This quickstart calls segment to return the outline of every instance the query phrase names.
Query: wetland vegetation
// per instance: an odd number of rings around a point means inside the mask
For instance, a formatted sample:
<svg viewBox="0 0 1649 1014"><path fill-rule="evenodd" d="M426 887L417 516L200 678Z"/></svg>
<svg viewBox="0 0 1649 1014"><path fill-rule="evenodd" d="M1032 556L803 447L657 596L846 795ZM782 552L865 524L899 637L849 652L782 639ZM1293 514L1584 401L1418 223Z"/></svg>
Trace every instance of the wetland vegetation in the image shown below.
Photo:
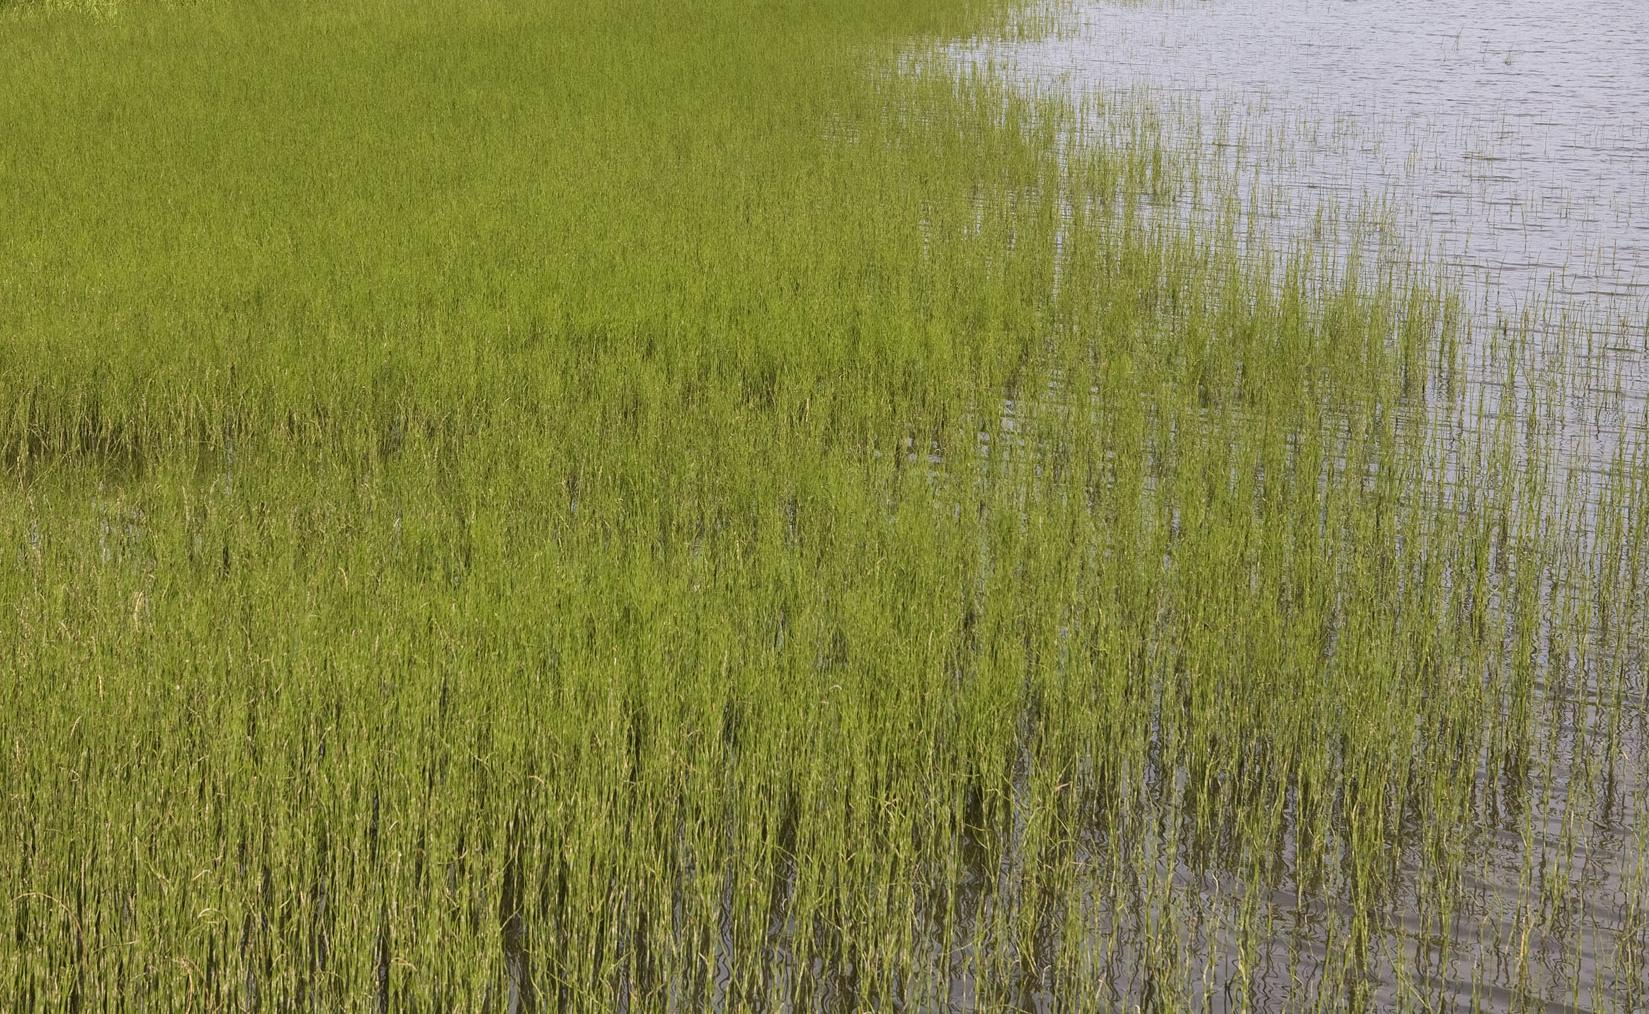
<svg viewBox="0 0 1649 1014"><path fill-rule="evenodd" d="M1425 263L1344 263L1309 235L1268 245L1244 229L1239 185L1208 221L1162 212L1210 182L1160 119L1098 99L1017 87L998 67L952 59L956 46L1059 31L1063 12L987 0L689 0L683 3L127 3L0 6L0 714L7 716L0 802L0 1006L14 1010L938 1010L1521 1009L1553 1004L1640 1011L1649 1000L1649 685L1643 656L1649 608L1649 418L1616 412L1605 458L1576 465L1563 453L1574 393L1619 391L1620 376L1563 369L1597 343L1583 325L1526 315L1484 327Z"/></svg>

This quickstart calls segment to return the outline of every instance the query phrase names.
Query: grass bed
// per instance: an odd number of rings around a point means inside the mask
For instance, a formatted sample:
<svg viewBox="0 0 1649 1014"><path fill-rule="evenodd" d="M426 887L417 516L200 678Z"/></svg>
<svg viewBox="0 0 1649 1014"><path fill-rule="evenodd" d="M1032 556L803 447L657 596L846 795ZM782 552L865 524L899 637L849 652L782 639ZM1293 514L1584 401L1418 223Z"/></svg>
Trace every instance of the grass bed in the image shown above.
<svg viewBox="0 0 1649 1014"><path fill-rule="evenodd" d="M1565 491L1536 385L1472 412L1451 380L1464 322L1427 278L1318 272L1306 247L1265 258L1219 228L1190 230L1150 213L1180 171L1163 138L1101 144L1071 101L1018 94L993 73L938 70L943 43L1039 25L1001 4L959 2L405 5L348 3L0 9L0 250L0 462L0 699L9 751L0 811L0 993L9 1009L857 1009L1498 1005L1497 982L1526 1003L1583 989L1625 1010L1644 1003L1645 866L1630 866L1582 961L1588 848L1644 842L1644 451L1635 422L1591 501ZM1523 872L1505 918L1460 925L1490 848L1509 848Z"/></svg>

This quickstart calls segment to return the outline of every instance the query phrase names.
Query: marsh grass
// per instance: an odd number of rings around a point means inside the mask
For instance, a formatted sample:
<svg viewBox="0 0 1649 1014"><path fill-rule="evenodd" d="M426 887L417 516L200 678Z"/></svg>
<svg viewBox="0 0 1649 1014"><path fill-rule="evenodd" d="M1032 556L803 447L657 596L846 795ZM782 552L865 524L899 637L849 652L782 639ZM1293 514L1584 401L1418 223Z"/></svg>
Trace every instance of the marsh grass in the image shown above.
<svg viewBox="0 0 1649 1014"><path fill-rule="evenodd" d="M1093 1007L1423 1006L1510 976L1521 1002L1583 989L1624 1009L1643 1004L1644 864L1636 863L1603 965L1563 964L1588 892L1586 849L1644 840L1644 446L1634 420L1594 496L1564 483L1538 384L1521 382L1513 332L1489 359L1507 372L1506 397L1469 405L1449 383L1463 326L1446 292L1424 279L1321 271L1309 245L1272 255L1150 212L1190 171L1146 128L1125 145L1094 137L1071 102L1020 94L990 71L923 72L910 48L1036 25L992 4L604 4L545 13L504 3L420 8L355 0L342 6L130 8L109 19L14 8L1 47L5 273L0 275L1 661L10 744L0 835L0 981L12 1008L779 1009ZM1489 847L1521 857L1509 918L1459 924ZM1295 985L1280 998L1260 986L1275 966Z"/></svg>

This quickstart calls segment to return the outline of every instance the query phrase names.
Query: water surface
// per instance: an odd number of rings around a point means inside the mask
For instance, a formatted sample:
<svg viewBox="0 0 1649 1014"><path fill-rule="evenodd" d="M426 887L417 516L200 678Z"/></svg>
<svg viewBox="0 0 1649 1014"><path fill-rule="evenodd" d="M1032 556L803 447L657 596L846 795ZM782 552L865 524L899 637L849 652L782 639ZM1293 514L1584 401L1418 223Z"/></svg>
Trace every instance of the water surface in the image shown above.
<svg viewBox="0 0 1649 1014"><path fill-rule="evenodd" d="M1028 90L1068 92L1088 106L1096 131L1123 137L1145 119L1195 168L1196 184L1170 196L1156 210L1192 222L1229 213L1235 195L1245 243L1276 249L1304 242L1342 267L1417 269L1459 292L1473 336L1462 353L1470 391L1442 413L1448 468L1460 467L1457 449L1504 412L1535 413L1548 430L1553 489L1572 483L1569 505L1549 507L1552 535L1587 545L1608 466L1642 437L1649 396L1649 40L1642 3L1598 0L1556 5L1529 0L1347 2L1343 0L1213 0L1206 2L1089 2L1052 38L963 50L959 60L1002 66ZM1448 928L1429 925L1397 896L1369 996L1374 1005L1502 1009L1521 996L1554 1009L1642 1009L1649 991L1639 913L1646 779L1643 704L1629 705L1631 733L1602 799L1570 790L1594 779L1599 704L1594 676L1582 663L1569 686L1543 685L1543 756L1522 798L1485 799L1458 910ZM1305 1006L1324 967L1336 899L1287 883L1262 905L1276 928L1246 998L1265 1007ZM1221 955L1228 943L1211 937L1188 944L1227 983L1238 974ZM1237 903L1182 869L1174 875L1211 912ZM1208 999L1215 1009L1243 1003L1223 987ZM1422 862L1403 850L1404 876L1422 876ZM1528 369L1508 381L1506 356L1522 356ZM1121 982L1113 1001L1139 996L1140 983ZM1621 665L1641 667L1641 652L1631 647ZM1511 353L1507 334L1528 337Z"/></svg>
<svg viewBox="0 0 1649 1014"><path fill-rule="evenodd" d="M1264 208L1281 220L1303 223L1323 207L1377 206L1421 249L1448 265L1477 296L1505 309L1555 291L1567 306L1595 317L1624 317L1641 329L1649 300L1649 32L1638 31L1643 5L1625 0L1592 0L1556 5L1527 0L1479 0L1450 4L1397 0L1375 4L1326 0L1217 0L1210 2L1099 3L1081 6L1070 29L1046 40L990 47L1029 85L1144 93L1178 127L1196 134L1208 164L1233 169L1268 192Z"/></svg>

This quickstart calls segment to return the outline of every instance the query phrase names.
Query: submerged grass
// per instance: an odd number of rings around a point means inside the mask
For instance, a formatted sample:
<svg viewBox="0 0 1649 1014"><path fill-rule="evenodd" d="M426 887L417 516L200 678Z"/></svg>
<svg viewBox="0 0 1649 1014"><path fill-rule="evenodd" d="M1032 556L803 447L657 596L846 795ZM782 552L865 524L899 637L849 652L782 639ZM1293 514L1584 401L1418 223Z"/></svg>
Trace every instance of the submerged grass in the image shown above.
<svg viewBox="0 0 1649 1014"><path fill-rule="evenodd" d="M1153 216L1180 169L1161 137L1100 140L1071 102L1017 94L989 71L940 71L910 54L973 33L1035 30L997 3L604 3L545 12L507 3L423 5L127 6L108 18L23 6L2 11L0 215L0 457L0 697L11 739L0 821L0 986L9 1008L772 1009L1502 1005L1585 991L1625 1010L1644 1005L1644 865L1618 887L1605 961L1567 961L1590 886L1576 855L1610 834L1644 845L1645 446L1630 429L1597 497L1564 496L1539 387L1508 374L1504 397L1473 412L1452 380L1463 323L1448 295L1421 279L1319 271L1308 247L1268 259L1226 231ZM1513 849L1526 870L1488 948L1462 962L1455 917L1489 848ZM1257 983L1276 965L1295 986L1272 998Z"/></svg>

